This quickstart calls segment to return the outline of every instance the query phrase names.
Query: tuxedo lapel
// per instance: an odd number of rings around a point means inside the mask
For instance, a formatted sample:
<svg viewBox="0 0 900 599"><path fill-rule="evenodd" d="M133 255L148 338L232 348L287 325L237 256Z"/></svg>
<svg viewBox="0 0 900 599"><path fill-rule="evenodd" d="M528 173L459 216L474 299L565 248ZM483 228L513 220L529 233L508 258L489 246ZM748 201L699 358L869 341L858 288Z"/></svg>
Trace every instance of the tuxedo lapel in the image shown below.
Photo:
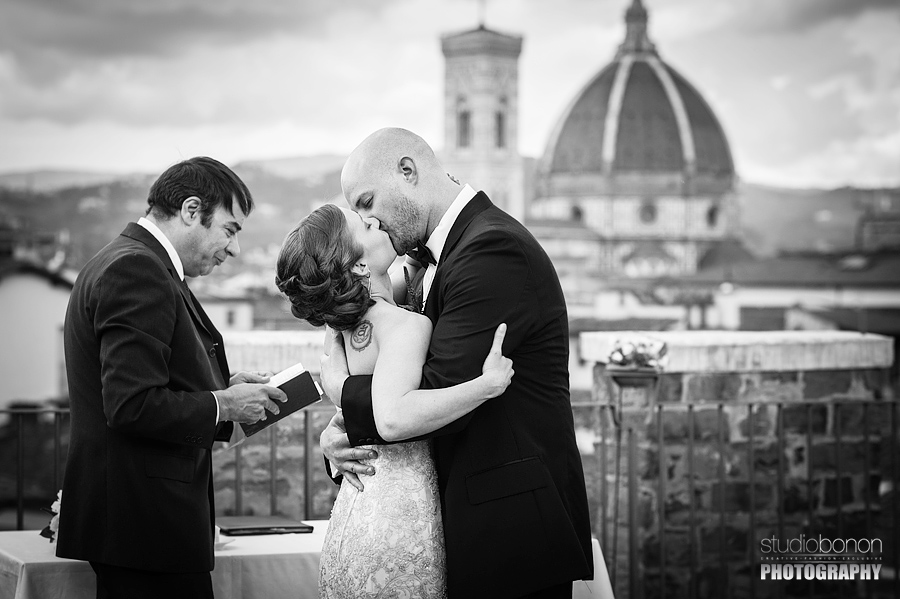
<svg viewBox="0 0 900 599"><path fill-rule="evenodd" d="M477 215L493 205L490 200L484 192L479 191L466 205L460 213L451 228L441 254L441 263L445 262L459 241L463 233L471 223Z"/></svg>
<svg viewBox="0 0 900 599"><path fill-rule="evenodd" d="M466 205L462 210L451 228L441 254L434 280L431 286L425 306L425 314L435 323L440 311L440 303L437 296L442 265L446 263L461 239L463 233L479 214L494 205L483 191L479 191Z"/></svg>

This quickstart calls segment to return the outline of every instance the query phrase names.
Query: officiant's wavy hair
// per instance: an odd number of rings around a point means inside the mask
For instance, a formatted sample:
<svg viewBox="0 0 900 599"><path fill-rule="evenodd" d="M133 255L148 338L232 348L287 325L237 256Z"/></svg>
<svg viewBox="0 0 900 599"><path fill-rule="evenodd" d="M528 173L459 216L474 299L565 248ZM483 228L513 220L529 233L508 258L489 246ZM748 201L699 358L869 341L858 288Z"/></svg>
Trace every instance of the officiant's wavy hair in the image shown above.
<svg viewBox="0 0 900 599"><path fill-rule="evenodd" d="M212 158L201 156L188 159L173 165L163 172L153 184L149 193L147 215L152 212L166 219L176 216L180 211L185 200L193 195L201 200L200 213L202 226L209 228L212 216L220 206L224 206L229 213L233 215L235 201L245 217L250 214L254 205L251 193L241 179L227 166Z"/></svg>
<svg viewBox="0 0 900 599"><path fill-rule="evenodd" d="M363 247L355 239L342 211L335 205L327 204L314 211L300 222L285 238L277 260L275 281L278 288L290 301L292 314L297 318L305 320L314 326L326 325L338 331L348 330L357 326L366 312L376 302L370 297L367 278L351 271L363 256Z"/></svg>

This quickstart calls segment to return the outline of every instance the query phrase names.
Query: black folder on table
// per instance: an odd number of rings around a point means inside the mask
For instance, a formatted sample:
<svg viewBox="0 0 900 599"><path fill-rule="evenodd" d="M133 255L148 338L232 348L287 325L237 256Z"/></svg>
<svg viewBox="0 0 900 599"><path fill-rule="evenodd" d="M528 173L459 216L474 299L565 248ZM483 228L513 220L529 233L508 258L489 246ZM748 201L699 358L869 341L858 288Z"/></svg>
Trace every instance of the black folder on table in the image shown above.
<svg viewBox="0 0 900 599"><path fill-rule="evenodd" d="M277 534L304 533L313 532L313 525L280 516L224 516L216 518L216 524L220 529L221 535L234 536Z"/></svg>
<svg viewBox="0 0 900 599"><path fill-rule="evenodd" d="M321 392L309 373L299 363L273 376L268 384L279 388L284 391L288 398L285 403L276 402L279 407L280 412L276 415L266 410L266 419L250 424L241 424L244 434L249 437L265 429L287 416L321 399Z"/></svg>

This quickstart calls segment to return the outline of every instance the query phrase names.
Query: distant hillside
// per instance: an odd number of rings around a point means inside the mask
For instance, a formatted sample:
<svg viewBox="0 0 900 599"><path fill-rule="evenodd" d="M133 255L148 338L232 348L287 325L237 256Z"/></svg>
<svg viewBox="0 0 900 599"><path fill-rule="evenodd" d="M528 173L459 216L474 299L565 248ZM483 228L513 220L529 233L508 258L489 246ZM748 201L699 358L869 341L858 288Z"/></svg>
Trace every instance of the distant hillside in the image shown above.
<svg viewBox="0 0 900 599"><path fill-rule="evenodd" d="M0 222L38 232L68 231L71 242L68 264L77 269L128 223L144 214L148 190L156 174L120 176L100 173L44 170L35 172L0 175ZM742 183L737 190L742 236L753 253L764 256L784 251L834 251L853 247L858 218L877 191L845 188L831 190L789 189ZM244 257L222 267L222 276L268 261L288 230L315 207L326 202L341 202L340 169L344 161L343 155L323 155L265 160L247 160L234 165L234 170L246 181L258 205L240 238ZM527 197L532 196L537 162L525 156L524 165ZM900 194L900 190L889 190L890 194Z"/></svg>
<svg viewBox="0 0 900 599"><path fill-rule="evenodd" d="M0 188L38 192L50 192L72 187L80 187L108 183L125 178L130 178L136 175L125 175L121 173L110 173L68 170L56 170L46 169L33 171L4 173L0 174Z"/></svg>
<svg viewBox="0 0 900 599"><path fill-rule="evenodd" d="M323 177L325 174L340 170L348 157L344 155L325 154L321 155L244 161L235 165L235 169L260 169L270 174L287 179L298 179L313 180Z"/></svg>
<svg viewBox="0 0 900 599"><path fill-rule="evenodd" d="M147 193L156 175L133 176L88 184L91 173L69 173L75 184L58 189L53 188L52 181L59 181L55 170L19 174L33 182L28 186L5 185L0 177L0 220L31 231L44 232L68 231L71 244L67 261L70 266L78 269L95 253L120 232L127 222L136 220L145 213ZM340 197L340 170L343 160L331 155L269 161L248 161L235 165L234 169L248 185L254 197L256 207L240 238L243 253L254 249L261 251L280 244L289 229L316 206ZM239 271L242 267L241 259L226 263L227 271ZM282 176L276 173L296 173L295 177Z"/></svg>

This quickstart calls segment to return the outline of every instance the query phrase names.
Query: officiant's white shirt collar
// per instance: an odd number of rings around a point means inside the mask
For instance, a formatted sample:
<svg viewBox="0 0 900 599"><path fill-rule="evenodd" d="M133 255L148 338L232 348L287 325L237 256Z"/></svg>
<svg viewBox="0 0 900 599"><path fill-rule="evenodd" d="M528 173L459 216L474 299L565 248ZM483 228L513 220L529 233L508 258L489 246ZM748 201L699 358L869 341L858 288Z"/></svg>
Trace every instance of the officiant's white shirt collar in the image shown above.
<svg viewBox="0 0 900 599"><path fill-rule="evenodd" d="M184 280L184 274L182 262L174 247L170 241L155 223L146 218L142 217L136 223L146 229L161 244L168 254L175 268L180 280Z"/></svg>
<svg viewBox="0 0 900 599"><path fill-rule="evenodd" d="M464 208L474 197L478 193L470 186L466 183L453 202L440 220L438 224L425 244L434 256L436 263L440 263L442 254L447 238L452 227L461 212Z"/></svg>

